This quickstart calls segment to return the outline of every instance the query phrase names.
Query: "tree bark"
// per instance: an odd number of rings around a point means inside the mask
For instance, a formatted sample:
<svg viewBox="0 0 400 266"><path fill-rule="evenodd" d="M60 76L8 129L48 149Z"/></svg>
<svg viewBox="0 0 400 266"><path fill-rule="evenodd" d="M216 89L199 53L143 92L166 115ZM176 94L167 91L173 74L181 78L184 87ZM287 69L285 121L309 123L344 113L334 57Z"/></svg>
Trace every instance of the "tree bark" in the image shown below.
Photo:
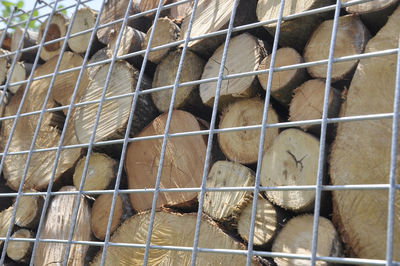
<svg viewBox="0 0 400 266"><path fill-rule="evenodd" d="M45 37L45 42L51 41L65 36L67 31L67 25L69 22L67 18L63 14L59 13L55 13L53 16L51 21L49 23L48 19L43 23L41 25L39 30L38 43L42 40L45 29L47 24L50 23L50 25L46 36ZM64 40L55 43L49 44L45 44L41 52L40 57L41 58L46 61L55 56L60 54L62 46L63 46Z"/></svg>
<svg viewBox="0 0 400 266"><path fill-rule="evenodd" d="M16 62L11 77L10 84L21 81L24 81L26 78L26 71L24 63L20 62ZM9 85L9 87L7 89L14 94L22 87L20 86L26 86L22 84L18 84L20 85ZM10 70L9 68L7 75L7 78L10 74Z"/></svg>
<svg viewBox="0 0 400 266"><path fill-rule="evenodd" d="M17 241L11 241L8 243L7 250L7 256L13 260L13 261L20 262L29 263L31 257L31 253L33 248L33 242ZM19 230L13 233L12 238L33 238L34 234L30 231L26 229L19 229Z"/></svg>
<svg viewBox="0 0 400 266"><path fill-rule="evenodd" d="M23 44L21 48L21 49L28 48L37 44L38 40L38 32L30 30L28 30L23 36L24 32L20 27L16 27L16 28L12 36L10 51L16 51L18 48L21 38L23 38ZM38 49L39 48L36 48L25 52L21 52L19 55L18 60L21 61L32 63L34 62Z"/></svg>
<svg viewBox="0 0 400 266"><path fill-rule="evenodd" d="M228 159L245 164L252 164L257 162L259 149L260 137L261 129L257 130L243 130L231 132L218 133L218 141L221 149ZM264 105L264 101L259 98L253 98L251 99L246 99L235 102L224 109L219 125L219 129L244 126L259 125L262 123ZM272 144L273 140L278 134L278 128L271 128L267 130L266 137L264 144L264 151ZM278 116L272 107L269 107L268 116L268 123L278 123Z"/></svg>

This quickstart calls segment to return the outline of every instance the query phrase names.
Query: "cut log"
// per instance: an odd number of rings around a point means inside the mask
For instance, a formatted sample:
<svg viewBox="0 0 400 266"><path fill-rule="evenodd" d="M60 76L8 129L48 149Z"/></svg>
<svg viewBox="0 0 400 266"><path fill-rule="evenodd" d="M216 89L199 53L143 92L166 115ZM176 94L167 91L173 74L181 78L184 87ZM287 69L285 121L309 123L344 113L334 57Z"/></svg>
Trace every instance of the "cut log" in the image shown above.
<svg viewBox="0 0 400 266"><path fill-rule="evenodd" d="M275 139L269 149L267 149L263 156L262 166L260 178L260 183L264 186L309 185L315 185L318 171L319 140L312 135L297 129L287 129L279 134ZM302 212L312 210L314 206L315 195L315 191L299 190L288 191L268 190L265 193L269 200L282 208L291 210L297 212Z"/></svg>
<svg viewBox="0 0 400 266"><path fill-rule="evenodd" d="M235 2L234 0L219 1L217 0L201 0L198 4L196 11L190 36L192 38L197 37L224 29L228 28L228 25ZM203 38L189 42L189 48L199 54L207 58L211 56L214 51L225 39L225 34L213 37ZM255 12L257 1L255 0L239 0L234 22L234 26L244 25L256 21L256 16ZM185 40L192 13L191 11L183 20L181 28L181 39ZM235 52L236 56L241 54L248 49L243 47L239 54ZM216 59L220 61L220 57Z"/></svg>
<svg viewBox="0 0 400 266"><path fill-rule="evenodd" d="M157 9L159 4L160 0L145 0L141 0L139 4L139 11L142 12L148 11L150 10ZM152 19L154 19L156 12L157 11L155 11L151 13L146 15L148 17ZM160 16L164 16L168 14L169 12L169 10L161 10L161 12ZM161 0L163 2L162 5L164 6L171 0Z"/></svg>
<svg viewBox="0 0 400 266"><path fill-rule="evenodd" d="M10 51L11 49L12 36L11 33L7 32L4 34L6 34L5 38L1 46L1 49L5 49ZM3 29L1 30L0 31L0 38L2 38L2 36L4 33L4 29Z"/></svg>
<svg viewBox="0 0 400 266"><path fill-rule="evenodd" d="M16 27L14 32L13 32L11 44L10 51L17 51L21 38L23 38L23 44L21 48L21 49L30 47L36 45L38 40L38 32L30 30L28 30L24 35L24 31L21 27ZM36 48L31 50L23 52L22 51L19 55L18 60L21 61L32 63L34 62L37 52L38 48Z"/></svg>
<svg viewBox="0 0 400 266"><path fill-rule="evenodd" d="M108 53L108 49L109 48L105 47L96 52L90 59L88 62L88 64L90 64L98 62L109 59ZM87 68L86 69L88 75L92 80L94 76L94 75L103 64L101 65L91 66Z"/></svg>
<svg viewBox="0 0 400 266"><path fill-rule="evenodd" d="M389 119L380 119L347 123L339 123L336 137L330 158L330 172L332 185L369 184L388 184L390 171L392 127L393 120ZM372 190L366 191L352 190L350 191L333 191L334 220L350 254L361 258L380 259L386 259L387 220L388 190ZM360 60L341 111L341 115L346 117L370 114L387 113L393 113L394 92L396 85L396 76L397 54ZM386 24L367 45L365 52L372 52L398 48L398 37L400 33L400 8L397 8ZM398 194L395 200L395 208L393 242L393 260L400 261L400 198ZM398 173L396 183L400 182Z"/></svg>
<svg viewBox="0 0 400 266"><path fill-rule="evenodd" d="M165 57L157 67L154 75L153 84L153 88L169 85L174 85L179 64L182 54L182 50L172 51L166 58ZM187 51L180 76L179 82L182 83L200 79L205 63L206 62L191 51ZM182 108L191 105L201 105L201 102L198 90L198 85L192 85L177 88L174 106L174 108ZM153 101L157 108L161 112L166 112L169 110L173 89L169 89L153 93L152 94Z"/></svg>
<svg viewBox="0 0 400 266"><path fill-rule="evenodd" d="M239 191L219 192L209 191L205 193L204 200L203 211L215 220L227 225L236 227L237 219L247 202L252 199L252 191ZM212 167L208 176L206 186L208 188L231 187L244 187L253 186L255 181L255 173L250 169L240 164L227 161L217 161Z"/></svg>
<svg viewBox="0 0 400 266"><path fill-rule="evenodd" d="M86 176L85 183L82 190L103 190L108 188L112 183L115 179L116 175L116 169L117 165L116 161L105 154L99 153L92 153L90 157ZM73 177L73 181L75 188L79 189L87 157L85 156L78 161Z"/></svg>
<svg viewBox="0 0 400 266"><path fill-rule="evenodd" d="M291 20L283 21L281 25L279 39L279 43L281 47L286 47L286 46L295 48L297 51L302 52L304 47L312 33L328 14L323 12L322 13L304 16ZM336 1L330 0L289 0L284 3L283 17L294 14L300 13L318 8L332 4ZM256 13L259 21L270 21L268 20L278 19L280 10L281 0L258 0ZM264 25L267 31L274 37L277 25L276 22ZM329 42L330 38L326 41Z"/></svg>
<svg viewBox="0 0 400 266"><path fill-rule="evenodd" d="M11 240L8 244L6 252L8 257L17 262L23 262L28 263L31 257L31 253L33 248L33 242L21 241L17 241ZM34 236L32 232L26 229L19 229L18 231L14 232L11 238L33 238Z"/></svg>
<svg viewBox="0 0 400 266"><path fill-rule="evenodd" d="M24 81L26 78L26 71L24 63L20 62L16 62L16 63L14 66L14 67L9 84L16 83L14 82ZM10 91L14 94L15 94L22 85L23 84L18 84L20 85L9 85L8 89ZM7 75L7 78L10 74L10 70L9 68Z"/></svg>
<svg viewBox="0 0 400 266"><path fill-rule="evenodd" d="M255 228L253 242L254 245L264 245L272 240L276 233L278 224L277 219L277 213L273 205L267 200L259 196L257 203L257 207L255 223ZM248 242L249 238L251 222L252 208L253 202L249 201L243 209L238 218L238 232L243 239Z"/></svg>
<svg viewBox="0 0 400 266"><path fill-rule="evenodd" d="M186 3L180 4L171 8L168 17L174 21L174 23L181 24L184 18L192 12L194 2L188 2ZM173 3L181 2L181 0L171 0L172 4Z"/></svg>
<svg viewBox="0 0 400 266"><path fill-rule="evenodd" d="M197 187L201 185L204 167L204 163L206 152L206 146L205 139L200 135L176 137L168 139L168 140L161 178L160 188L174 188ZM128 187L134 189L153 188L155 187L158 168L160 159L161 147L163 139L152 139L144 141L137 141L130 143L127 152L125 164L125 168L128 176ZM201 130L198 120L191 114L181 110L177 110L172 112L172 118L169 133L175 133ZM190 206L193 201L198 197L196 192L167 192L158 194L157 208L164 206L174 206L183 207ZM167 114L163 114L155 119L152 123L136 136L141 137L164 134L167 118ZM153 193L134 193L130 195L131 205L135 210L140 211L152 208Z"/></svg>
<svg viewBox="0 0 400 266"><path fill-rule="evenodd" d="M177 41L179 37L180 29L173 21L166 17L158 19L156 28L152 42L151 47L152 48L170 43ZM172 48L167 48L155 51L149 53L148 58L151 62L158 64L168 53ZM144 42L142 44L142 49L144 50L147 48L149 40L153 27L151 27L147 32Z"/></svg>
<svg viewBox="0 0 400 266"><path fill-rule="evenodd" d="M1 237L5 238L7 234L11 221L13 209L13 206L10 207L0 212L0 237ZM0 246L2 246L4 242L3 240L0 240Z"/></svg>
<svg viewBox="0 0 400 266"><path fill-rule="evenodd" d="M278 234L273 244L272 249L273 252L280 252L303 255L311 255L312 240L313 232L313 215L302 215L291 219ZM338 234L337 234L336 230L331 221L323 217L319 217L318 233L317 256L333 256L337 257L342 255L342 249ZM310 265L310 260L306 260L285 258L280 258L273 258L278 266L295 265ZM331 265L325 261L317 261L316 265L320 266L325 265Z"/></svg>
<svg viewBox="0 0 400 266"><path fill-rule="evenodd" d="M44 198L41 196L22 196L19 202L16 214L15 224L21 227L29 228L34 229L36 228L40 220L41 215L44 202Z"/></svg>
<svg viewBox="0 0 400 266"><path fill-rule="evenodd" d="M8 71L8 57L1 57L0 60L0 84L4 84L3 83L6 79ZM2 56L8 54L8 51L3 49L0 49L0 56Z"/></svg>
<svg viewBox="0 0 400 266"><path fill-rule="evenodd" d="M38 42L42 40L45 29L47 24L50 23L50 25L46 36L45 37L45 42L51 41L65 36L67 31L67 26L68 20L63 14L59 13L55 13L53 16L51 21L49 23L48 19L43 23L42 23L39 31ZM55 43L45 44L41 52L40 57L41 58L46 61L55 56L60 54L62 46L63 46L64 40Z"/></svg>
<svg viewBox="0 0 400 266"><path fill-rule="evenodd" d="M273 78L271 86L271 95L278 101L285 106L289 104L292 98L293 90L302 83L306 80L307 76L305 68L298 68L290 70L275 72L273 74ZM277 49L274 67L280 67L303 63L303 58L295 49L288 47ZM258 79L260 83L264 90L267 90L269 72L265 74L259 74ZM258 70L264 70L270 68L271 59L271 55L269 55L263 59L260 65Z"/></svg>
<svg viewBox="0 0 400 266"><path fill-rule="evenodd" d="M261 129L257 130L243 130L231 132L219 133L218 136L218 140L220 147L223 152L230 160L246 164L252 164L257 162L259 149L260 137ZM263 112L264 108L264 101L259 98L254 98L250 99L246 99L235 102L224 109L219 125L219 129L244 126L259 125L262 123ZM272 143L274 139L278 134L278 128L274 127L267 130L264 145L264 150L266 150ZM270 124L279 122L277 114L272 107L269 107L268 114L268 118L267 122Z"/></svg>
<svg viewBox="0 0 400 266"><path fill-rule="evenodd" d="M258 68L260 63L266 52L262 43L255 37L247 33L244 33L231 39L229 45L223 75L230 75L238 73L256 71ZM245 77L232 79L222 81L220 93L219 105L220 107L231 101L236 97L250 97L254 95L257 88L256 76L249 76ZM204 79L218 77L224 46L222 44L214 53L207 63L201 78ZM200 86L200 95L204 104L212 107L213 105L216 89L217 82L201 83Z"/></svg>
<svg viewBox="0 0 400 266"><path fill-rule="evenodd" d="M51 201L40 236L41 239L49 239L68 240L73 217L73 213L74 207L77 202L77 195L58 195ZM64 263L67 244L62 243L40 242L38 246L34 260L34 265L49 265L56 262L61 264ZM90 208L84 198L83 195L80 199L80 204L75 226L74 234L72 239L76 241L91 241L90 220ZM85 257L89 246L87 245L72 244L66 265L84 265ZM60 191L77 191L73 186L67 186L60 189Z"/></svg>
<svg viewBox="0 0 400 266"><path fill-rule="evenodd" d="M366 44L370 37L370 33L361 21L358 16L352 15L348 15L339 18L335 49L335 57L339 57L363 53ZM314 31L304 50L304 60L307 62L311 62L324 59L328 59L329 55L329 50L333 25L333 20L326 20ZM332 82L348 78L353 74L358 62L358 60L345 61L347 62L334 63L332 71ZM327 65L325 64L306 68L310 75L315 78L326 78L327 72Z"/></svg>
<svg viewBox="0 0 400 266"><path fill-rule="evenodd" d="M313 79L307 81L297 88L294 92L293 100L291 102L289 111L290 113L289 121L300 121L305 120L320 119L322 118L324 97L325 93L325 81L320 79ZM341 93L336 89L331 87L330 92L328 104L328 118L337 117L339 113L342 100L341 97ZM320 124L316 125L302 125L301 128L307 130L314 132L320 132Z"/></svg>
<svg viewBox="0 0 400 266"><path fill-rule="evenodd" d="M157 212L154 221L151 241L151 245L170 246L193 246L196 223L196 216L191 214L184 215L161 212ZM141 213L127 220L119 227L109 241L113 242L145 244L149 227L150 213ZM215 225L204 217L200 225L199 246L203 248L226 249L235 249L239 250L243 248L238 242L236 242ZM107 250L105 265L114 265L117 263L121 265L142 265L143 263L145 248L136 248L109 246ZM190 265L192 253L182 251L163 249L150 249L148 265ZM199 252L196 259L196 265L246 265L246 256L234 254L208 253ZM91 265L100 265L102 251L97 254Z"/></svg>

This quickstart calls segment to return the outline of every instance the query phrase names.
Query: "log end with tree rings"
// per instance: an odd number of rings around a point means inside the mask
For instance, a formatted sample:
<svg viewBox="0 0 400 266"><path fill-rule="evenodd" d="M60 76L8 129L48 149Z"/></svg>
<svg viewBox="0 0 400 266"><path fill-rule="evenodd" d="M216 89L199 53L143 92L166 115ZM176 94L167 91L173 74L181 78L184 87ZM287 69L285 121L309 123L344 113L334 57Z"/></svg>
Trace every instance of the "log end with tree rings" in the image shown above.
<svg viewBox="0 0 400 266"><path fill-rule="evenodd" d="M47 42L66 36L68 19L64 15L60 13L55 13L53 16L51 21L48 21L48 19L43 23L41 25L39 32L38 43L42 40L47 24L50 23L46 36L44 36L45 40L43 41ZM54 56L60 54L62 46L63 46L64 40L63 40L49 44L45 44L41 52L40 56L43 60L47 61Z"/></svg>
<svg viewBox="0 0 400 266"><path fill-rule="evenodd" d="M85 7L78 10L75 16L75 19L71 29L71 35L94 28L98 13L88 7ZM91 31L78 36L72 37L68 39L68 44L72 51L76 53L85 53L88 48L91 35ZM92 50L94 48L92 45Z"/></svg>

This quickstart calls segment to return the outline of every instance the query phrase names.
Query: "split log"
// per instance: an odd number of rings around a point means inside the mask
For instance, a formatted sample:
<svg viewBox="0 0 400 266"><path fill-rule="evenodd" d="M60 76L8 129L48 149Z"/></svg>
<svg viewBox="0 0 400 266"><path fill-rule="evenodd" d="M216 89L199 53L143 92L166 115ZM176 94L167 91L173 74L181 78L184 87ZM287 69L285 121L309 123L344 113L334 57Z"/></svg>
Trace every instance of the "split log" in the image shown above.
<svg viewBox="0 0 400 266"><path fill-rule="evenodd" d="M285 106L289 104L292 98L293 90L307 79L307 74L305 68L297 68L297 69L275 72L273 74L273 78L271 86L271 96ZM303 63L304 62L302 57L295 49L288 47L277 49L274 67L280 67ZM258 79L260 83L264 90L267 90L269 72L265 74L259 74ZM259 70L264 70L270 68L271 59L271 55L269 55L263 59L258 69Z"/></svg>
<svg viewBox="0 0 400 266"><path fill-rule="evenodd" d="M26 71L24 63L20 62L16 62L16 63L14 66L14 67L9 84L11 84L17 82L26 80ZM9 85L9 86L7 89L14 94L20 89L23 84L18 84L20 85ZM7 78L10 74L10 70L12 69L9 69L7 74Z"/></svg>
<svg viewBox="0 0 400 266"><path fill-rule="evenodd" d="M287 129L278 135L270 147L263 155L262 167L260 177L260 183L264 186L308 185L315 185L317 177L318 171L319 140L312 135L297 129ZM315 195L315 191L308 191L304 190L298 191L290 191L266 190L265 194L271 202L283 208L298 212L302 212L312 210L314 206Z"/></svg>
<svg viewBox="0 0 400 266"><path fill-rule="evenodd" d="M67 18L63 14L59 13L55 13L53 16L51 21L49 23L48 19L42 24L39 30L38 43L42 40L45 29L48 23L50 24L47 34L45 37L45 42L51 41L65 36L67 31L67 25L69 22ZM45 44L41 52L40 57L41 58L46 61L55 56L60 54L62 46L63 46L64 40L49 44Z"/></svg>
<svg viewBox="0 0 400 266"><path fill-rule="evenodd" d="M168 139L167 150L164 158L163 171L161 177L160 188L174 188L197 187L201 185L204 167L204 163L206 152L206 144L203 135L194 135L192 136L176 137ZM128 177L128 186L133 189L154 188L160 159L161 148L163 138L143 141L136 141L129 144L126 157L125 167ZM179 110L174 110L172 116L169 133L173 133L194 131L198 131L202 129L197 119L189 113ZM197 192L176 192L166 193L159 193L157 204L157 208L164 206L191 207L191 203L197 199ZM163 114L155 119L150 125L136 136L139 137L158 135L164 134L165 127L167 120L167 114ZM130 195L131 204L133 208L138 211L149 209L152 205L153 193L134 193Z"/></svg>
<svg viewBox="0 0 400 266"><path fill-rule="evenodd" d="M369 184L388 184L390 171L392 127L392 119L378 119L376 120L362 121L347 123L339 123L336 137L330 158L330 172L332 185ZM387 208L381 206L388 206L388 191L382 190L358 191L360 190L340 191L334 190L333 194L334 220L350 255L363 258L378 259L386 259L387 222L388 216ZM373 57L361 60L357 68L341 111L341 115L346 117L370 114L387 113L393 113L394 92L396 85L396 76L397 54L378 57ZM365 52L372 52L398 48L398 42L400 18L400 8L397 8L384 27L368 42ZM395 210L393 240L393 260L400 261L400 209L400 196L395 197ZM398 174L397 184L400 180Z"/></svg>
<svg viewBox="0 0 400 266"><path fill-rule="evenodd" d="M230 18L235 2L234 0L219 1L217 0L201 0L198 4L196 13L194 19L192 29L190 35L191 38L197 37L224 29L228 28ZM220 35L215 37L203 38L189 42L188 47L192 50L206 58L210 57L218 46L223 43L225 39L225 35ZM234 26L244 25L256 21L256 16L255 12L257 1L255 0L239 0L234 22ZM183 20L181 28L181 39L185 40L192 13L191 11ZM240 50L240 54L235 51L235 56L242 54L243 52L251 49L244 48ZM219 62L221 58L217 58Z"/></svg>
<svg viewBox="0 0 400 266"><path fill-rule="evenodd" d="M28 30L24 35L24 30L19 27L16 27L14 32L13 33L11 43L10 51L16 51L18 48L21 38L23 38L23 44L21 48L21 49L26 48L28 48L37 44L38 38L38 32L30 30ZM22 52L19 55L18 60L26 62L33 63L36 57L37 52L38 48L36 48L28 51Z"/></svg>
<svg viewBox="0 0 400 266"><path fill-rule="evenodd" d="M40 236L41 239L49 239L68 240L73 217L73 212L74 208L77 203L77 195L56 195L50 204ZM48 265L55 262L60 263L64 263L65 255L67 244L62 243L40 242L38 246L34 262L35 265ZM79 209L74 232L72 239L76 241L91 241L90 220L90 208L83 196L81 196ZM86 255L89 245L72 244L66 265L84 265ZM77 191L73 186L67 186L60 189L60 191Z"/></svg>
<svg viewBox="0 0 400 266"><path fill-rule="evenodd" d="M171 8L168 17L174 21L174 23L181 24L184 18L192 12L194 2L189 2L181 4L180 4ZM171 0L172 3L176 3L181 1L180 0Z"/></svg>
<svg viewBox="0 0 400 266"><path fill-rule="evenodd" d="M307 81L300 86L294 90L294 95L290 105L289 113L290 113L289 121L300 121L305 120L320 119L322 118L324 97L325 93L325 81L318 79L313 79ZM331 86L330 93L328 103L328 118L337 117L339 113L342 100L341 97L341 93L337 90ZM301 128L313 132L320 132L320 124L317 125L302 125Z"/></svg>
<svg viewBox="0 0 400 266"><path fill-rule="evenodd" d="M17 262L22 262L29 263L31 257L31 253L33 248L33 242L21 241L10 240L8 244L6 252L8 257ZM33 233L29 230L25 229L19 229L18 231L14 232L11 238L32 238L34 237Z"/></svg>
<svg viewBox="0 0 400 266"><path fill-rule="evenodd" d="M156 212L152 234L151 245L172 246L192 246L194 239L196 223L196 216L191 214L177 214L162 212ZM150 213L141 213L127 220L119 227L109 241L113 242L145 244L149 227ZM200 225L199 246L203 248L226 249L243 249L242 245L231 238L227 235L213 223L204 217ZM121 265L142 265L143 261L145 249L141 248L134 249L126 247L109 246L107 250L105 265L113 265L117 263ZM162 249L150 249L148 264L153 265L157 264L166 265L187 265L191 264L191 252ZM246 256L233 254L209 253L199 252L196 259L196 264L201 265L246 265ZM100 265L102 251L97 254L91 265Z"/></svg>
<svg viewBox="0 0 400 266"><path fill-rule="evenodd" d="M171 52L167 57L163 59L157 67L154 75L153 84L152 84L154 88L168 85L174 85L179 63L182 55L182 51L180 48L179 50ZM187 51L183 64L183 67L180 76L179 82L182 83L200 79L205 63L206 62L191 51ZM174 108L181 108L193 105L197 107L201 106L201 102L198 89L198 85L191 85L177 88L174 106ZM166 112L169 110L173 89L169 89L153 93L152 94L152 98L155 105L160 112Z"/></svg>
<svg viewBox="0 0 400 266"><path fill-rule="evenodd" d="M20 227L35 229L39 223L42 210L44 202L44 198L41 196L21 196L17 209L15 223L17 225Z"/></svg>
<svg viewBox="0 0 400 266"><path fill-rule="evenodd" d="M266 53L262 42L255 37L247 33L244 33L231 39L229 45L223 75L228 75L245 72L255 71L257 70L262 59ZM219 104L220 107L231 101L236 97L250 97L254 95L257 88L256 75L239 78L226 80L222 81ZM204 79L218 77L224 45L221 45L214 53L207 63L201 78ZM201 83L200 86L200 95L204 104L209 106L213 106L217 82Z"/></svg>
<svg viewBox="0 0 400 266"><path fill-rule="evenodd" d="M336 37L335 52L335 57L339 57L363 53L366 44L370 37L370 33L361 21L358 16L352 15L339 17L338 28ZM307 62L317 61L329 58L329 50L333 25L333 20L326 20L314 31L304 50L304 60ZM358 62L358 60L345 61L347 62L334 63L332 71L332 82L348 78L353 74ZM308 67L307 69L310 75L315 78L326 78L327 72L327 64Z"/></svg>
<svg viewBox="0 0 400 266"><path fill-rule="evenodd" d="M282 21L279 38L279 44L282 48L287 46L295 48L297 51L302 52L304 47L312 33L328 14L326 13L320 13L318 14L308 15L285 21ZM330 4L334 4L335 1L331 0L289 0L285 2L283 17L290 15L304 12L326 6ZM281 2L281 0L259 0L257 6L256 12L259 21L267 21L275 19L278 19ZM267 31L274 37L277 25L276 22L264 25ZM327 41L331 40L329 37Z"/></svg>
<svg viewBox="0 0 400 266"><path fill-rule="evenodd" d="M246 164L252 164L257 162L259 149L260 137L261 129L257 130L243 130L231 132L219 133L218 136L218 140L221 150L230 160ZM219 125L220 129L226 128L255 125L260 125L262 121L264 106L264 101L259 98L253 98L251 99L246 99L235 102L224 109ZM266 150L272 143L274 139L278 134L278 128L269 128L266 133L266 138L264 144L264 150ZM268 118L267 122L270 124L279 122L277 114L272 107L269 107L268 114Z"/></svg>
<svg viewBox="0 0 400 266"><path fill-rule="evenodd" d="M267 200L261 197L258 197L255 224L255 228L253 242L254 245L264 245L271 241L275 235L278 227L277 213L273 205ZM252 212L252 208L253 202L249 201L243 209L238 218L238 232L243 239L247 242L249 241L250 227Z"/></svg>
<svg viewBox="0 0 400 266"><path fill-rule="evenodd" d="M313 232L313 215L302 215L291 219L278 234L273 244L272 249L273 252L282 252L303 255L311 255L312 240ZM337 234L336 230L331 221L323 217L319 217L318 233L317 256L326 256L337 257L342 255L342 249L338 234ZM295 265L309 265L311 260L293 259L280 257L276 257L274 260L278 266ZM330 265L327 261L317 261L316 265L320 266L325 265Z"/></svg>

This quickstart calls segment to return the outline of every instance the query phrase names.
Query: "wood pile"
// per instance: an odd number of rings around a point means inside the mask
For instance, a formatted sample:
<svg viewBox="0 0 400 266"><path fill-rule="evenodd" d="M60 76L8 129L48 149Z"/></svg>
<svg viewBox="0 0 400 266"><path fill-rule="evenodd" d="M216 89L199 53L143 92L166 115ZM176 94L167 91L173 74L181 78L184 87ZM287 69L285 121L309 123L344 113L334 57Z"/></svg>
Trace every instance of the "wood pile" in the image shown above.
<svg viewBox="0 0 400 266"><path fill-rule="evenodd" d="M163 5L170 5L155 22L155 14L159 0L134 0L131 10L127 10L129 0L108 0L102 14L87 7L79 10L73 24L65 15L58 13L42 23L39 32L24 32L18 28L7 34L0 50L0 83L9 85L0 92L6 95L0 109L1 123L0 147L2 152L0 222L0 237L48 239L35 246L33 241L10 240L6 246L2 239L0 246L5 255L5 265L20 264L48 265L52 263L74 265L101 265L103 248L86 242L108 240L113 243L129 243L135 247L111 245L106 249L106 265L141 265L146 255L149 265L191 265L199 200L203 199L198 247L208 249L232 249L245 252L252 236L253 250L311 256L315 215L319 215L317 256L326 256L386 260L389 191L374 189L374 185L389 184L391 153L392 119L378 119L332 124L327 126L322 185L372 185L370 190L323 190L320 212L315 213L316 190L310 189L285 189L281 187L316 186L319 167L321 127L328 65L314 62L328 59L334 18L333 9L296 17L282 22L274 66L277 70L269 81L273 42L281 0L239 0L233 26L240 26L259 21L267 22L262 26L233 32L227 49L217 110L213 110L226 33L202 36L227 29L235 1L200 0L190 34L188 30L194 3L164 0ZM327 111L330 118L392 113L396 78L397 54L334 62ZM335 58L398 48L400 16L399 0L367 2L342 8L338 23L335 51ZM247 256L237 253L206 252L199 250L196 261L197 265L245 265ZM286 0L283 15L288 16L335 4L334 0ZM251 265L310 265L310 259L276 256L252 256ZM71 35L93 28L98 17L101 25L123 19L127 11L129 15L148 13L129 20L125 29L120 21L97 30L91 50L87 51L91 32L60 40L71 27ZM400 262L400 196L396 195L394 205L393 261ZM38 56L37 47L19 54L14 68L10 70L20 39L25 47L31 47L43 40L47 42ZM55 196L22 196L20 201L6 194L18 191L34 193L50 189ZM262 120L267 111L267 126L261 161L259 155ZM258 167L261 190L257 196L253 192ZM182 43L189 33L192 39L184 56ZM89 54L88 66L80 72L85 53ZM39 66L32 72L29 66L40 55ZM213 144L209 145L208 130L215 130ZM145 247L149 232L151 247L147 255ZM154 221L150 221L152 205L156 207ZM29 77L34 78L29 88L23 81ZM332 263L318 259L316 265L328 265ZM110 62L114 54L126 58ZM204 195L198 190L203 184L207 189ZM123 140L127 134L130 142L124 147ZM143 53L149 45L148 62ZM59 74L53 75L59 60ZM172 91L179 73L179 85ZM143 77L138 75L145 63ZM64 42L67 50L60 55ZM116 196L112 192L116 189L122 190ZM211 155L206 166L207 151ZM156 32L150 44L152 30ZM254 225L254 237L249 234Z"/></svg>

